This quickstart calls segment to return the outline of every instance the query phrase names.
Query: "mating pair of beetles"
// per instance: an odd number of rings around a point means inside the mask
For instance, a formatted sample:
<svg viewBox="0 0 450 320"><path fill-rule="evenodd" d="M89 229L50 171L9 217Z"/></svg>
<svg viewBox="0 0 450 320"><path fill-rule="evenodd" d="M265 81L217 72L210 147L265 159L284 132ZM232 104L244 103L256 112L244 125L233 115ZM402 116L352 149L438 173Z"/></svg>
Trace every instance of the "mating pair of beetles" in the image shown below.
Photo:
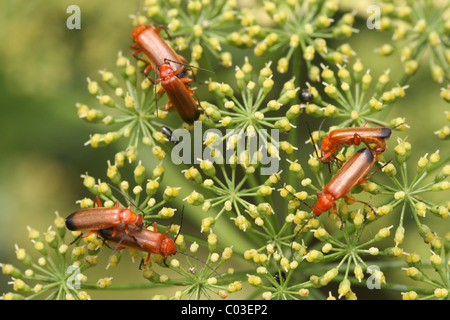
<svg viewBox="0 0 450 320"><path fill-rule="evenodd" d="M151 253L161 254L164 258L177 252L176 243L167 236L168 230L163 234L157 232L155 222L153 232L143 227L143 216L131 211L131 204L126 208L121 207L117 201L113 207L107 208L102 206L100 199L96 196L95 203L97 207L79 210L66 218L66 225L69 230L76 231L90 231L81 237L86 237L95 232L106 241L116 245L117 249L130 248L148 252L144 265L148 263ZM188 77L186 70L187 61L172 48L159 34L163 26L157 28L153 26L139 25L131 32L134 42L132 46L134 57L143 61L147 64L144 70L146 76L153 67L158 77L153 83L161 83L162 88L158 93L166 92L169 98L166 108L173 107L183 120L192 124L199 116L199 109L192 95L196 97L199 107L201 108L200 102L196 94L189 86L193 80ZM162 126L162 132L171 139L172 132L167 126ZM138 56L139 53L143 53L146 59Z"/></svg>
<svg viewBox="0 0 450 320"><path fill-rule="evenodd" d="M321 153L320 160L324 163L331 163L338 160L335 155L343 145L358 145L363 142L367 147L358 151L349 159L344 163L322 191L317 193L318 199L314 206L307 205L314 213L297 232L300 232L306 224L307 225L312 218L330 210L338 214L336 203L337 199L344 198L352 202L360 202L370 206L368 203L347 196L354 186L365 183L375 172L365 177L375 163L376 156L386 150L386 141L390 136L393 129L403 124L390 128L384 126L374 127L365 127L368 122L375 123L367 120L362 127L349 127L334 130L324 137L321 146Z"/></svg>

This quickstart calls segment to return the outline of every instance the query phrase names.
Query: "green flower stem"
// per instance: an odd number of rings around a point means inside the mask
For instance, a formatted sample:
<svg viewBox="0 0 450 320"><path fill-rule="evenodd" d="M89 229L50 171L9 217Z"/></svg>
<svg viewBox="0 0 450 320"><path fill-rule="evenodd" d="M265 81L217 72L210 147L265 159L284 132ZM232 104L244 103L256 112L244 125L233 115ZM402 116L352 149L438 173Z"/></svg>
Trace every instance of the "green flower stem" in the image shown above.
<svg viewBox="0 0 450 320"><path fill-rule="evenodd" d="M252 244L249 240L244 234L235 232L235 227L227 223L218 223L214 225L215 233L220 234L234 234L235 236L232 242L233 246L233 251L239 255L243 255L243 253L248 247L252 247ZM177 181L182 190L190 190L192 187L191 183L187 181L178 178L178 167L168 161L164 164L167 168L165 175L165 181ZM205 216L198 214L198 209L191 206L185 206L185 216L190 218L189 219L194 223L200 226L202 218ZM182 205L181 198L178 197L171 201L181 207ZM222 238L222 241L230 242L230 239L226 239L226 240ZM222 208L222 213L224 208Z"/></svg>

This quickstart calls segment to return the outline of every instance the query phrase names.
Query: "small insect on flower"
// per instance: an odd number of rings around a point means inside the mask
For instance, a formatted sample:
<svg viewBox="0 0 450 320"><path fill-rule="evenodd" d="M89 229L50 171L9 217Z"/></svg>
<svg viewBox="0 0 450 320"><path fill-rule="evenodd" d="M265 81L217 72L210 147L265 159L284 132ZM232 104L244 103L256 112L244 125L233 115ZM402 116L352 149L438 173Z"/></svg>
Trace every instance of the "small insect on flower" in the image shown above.
<svg viewBox="0 0 450 320"><path fill-rule="evenodd" d="M161 28L167 32L164 26L160 26L155 29L153 25L148 26L140 24L132 32L132 37L135 43L130 47L135 50L132 55L137 59L148 63L143 73L147 75L152 68L157 72L157 67L166 63L165 59L172 60L168 64L172 69L174 71L180 69L176 76L182 78L186 77L186 72L185 67L182 63L187 63L186 59L180 55L178 55L175 51L160 35ZM147 61L137 56L142 52L147 57L148 61ZM176 62L181 63L181 64L176 64Z"/></svg>
<svg viewBox="0 0 450 320"><path fill-rule="evenodd" d="M199 109L196 104L196 103L191 94L195 96L198 102L198 106L203 109L200 103L200 101L195 91L189 89L189 85L193 80L187 77L176 77L183 69L178 69L175 71L170 67L169 62L173 61L168 59L164 59L164 63L156 67L160 78L155 81L157 82L161 82L162 87L158 93L161 94L166 92L169 98L165 110L167 111L172 106L184 121L188 123L192 123L198 119L200 115ZM206 69L201 69L206 71ZM156 93L155 98L156 100Z"/></svg>
<svg viewBox="0 0 450 320"><path fill-rule="evenodd" d="M188 84L194 80L188 78L186 70L186 67L195 67L187 64L187 60L180 55L178 55L175 51L159 34L163 28L167 31L162 25L155 29L153 25L149 26L140 24L133 30L132 35L135 43L130 47L135 50L132 55L139 60L148 63L144 70L144 74L148 76L149 71L153 68L160 78L155 82L160 82L163 88L159 93L166 92L169 97L169 101L166 107L167 111L171 104L184 121L191 123L198 119L199 113L194 100L190 94L195 94L200 106L200 102L194 91L188 89ZM138 57L141 52L147 57L148 61ZM209 70L201 69L207 71Z"/></svg>
<svg viewBox="0 0 450 320"><path fill-rule="evenodd" d="M95 201L96 206L98 207L82 209L69 215L66 219L66 227L72 231L89 231L89 232L76 238L72 243L76 241L79 237L85 238L98 231L105 228L110 228L115 235L116 231L116 227L120 225L124 225L127 233L129 231L127 224L132 224L138 226L142 226L144 217L130 210L132 206L131 204L126 208L120 207L118 200L113 207L106 208L102 206L100 198L96 196Z"/></svg>
<svg viewBox="0 0 450 320"><path fill-rule="evenodd" d="M324 163L328 163L335 159L335 154L342 145L359 145L362 141L373 153L383 153L386 149L386 141L390 136L392 130L404 124L404 123L398 125L392 128L389 128L382 125L378 128L365 127L368 122L379 125L376 123L371 121L367 121L360 127L350 127L333 130L327 135L324 138L321 145L321 161ZM375 147L371 148L371 144L375 145Z"/></svg>
<svg viewBox="0 0 450 320"><path fill-rule="evenodd" d="M179 142L178 138L169 127L165 126L161 126L161 132L171 141L175 144L177 144Z"/></svg>
<svg viewBox="0 0 450 320"><path fill-rule="evenodd" d="M100 230L99 233L104 240L116 245L114 250L118 250L128 248L146 252L148 253L147 258L142 260L139 268L148 264L152 253L161 255L164 259L164 263L167 267L166 261L167 257L179 253L202 262L206 266L221 277L214 269L203 261L190 254L177 250L176 242L179 235L180 229L179 229L174 241L168 237L170 226L164 234L157 232L157 225L155 221L153 224L153 231L144 228L140 228L136 226L128 232L125 231L125 226L121 225L117 227L117 232L113 235L113 228L109 228Z"/></svg>
<svg viewBox="0 0 450 320"><path fill-rule="evenodd" d="M310 93L308 89L304 89L299 93L299 97L302 102L307 103L311 102L314 98L313 94Z"/></svg>
<svg viewBox="0 0 450 320"><path fill-rule="evenodd" d="M141 261L141 266L147 266L151 253L160 254L165 258L178 252L177 250L175 242L167 236L169 228L167 230L164 234L157 232L157 225L154 221L153 228L153 232L145 228L140 228L134 225L129 232L125 230L125 225L121 224L116 228L106 228L99 230L99 234L104 240L116 245L116 250L127 248L143 251L148 253L146 260Z"/></svg>
<svg viewBox="0 0 450 320"><path fill-rule="evenodd" d="M349 160L345 162L339 170L326 186L324 187L322 192L317 192L318 200L314 206L308 206L313 211L313 215L309 218L299 230L297 234L305 227L313 217L318 216L331 209L333 213L337 214L338 210L335 202L340 198L344 198L352 202L359 202L370 206L368 203L346 196L354 186L365 183L372 176L376 173L379 169L374 172L365 178L364 177L372 167L375 161L375 157L374 152L369 149L364 148L355 153ZM286 187L283 188L287 190Z"/></svg>

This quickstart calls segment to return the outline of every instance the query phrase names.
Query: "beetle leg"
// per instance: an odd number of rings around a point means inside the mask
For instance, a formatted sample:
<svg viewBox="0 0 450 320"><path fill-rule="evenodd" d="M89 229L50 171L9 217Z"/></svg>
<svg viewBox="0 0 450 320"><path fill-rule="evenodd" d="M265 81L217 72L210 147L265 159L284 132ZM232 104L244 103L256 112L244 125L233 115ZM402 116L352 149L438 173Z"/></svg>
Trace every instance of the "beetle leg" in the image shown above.
<svg viewBox="0 0 450 320"><path fill-rule="evenodd" d="M135 48L133 47L137 47L138 49L135 50L132 54L135 59L142 61L146 63L148 63L148 61L143 58L139 57L138 55L141 51L142 53L142 48L140 48L138 47L136 43L130 47L133 49Z"/></svg>
<svg viewBox="0 0 450 320"><path fill-rule="evenodd" d="M145 267L148 263L150 259L151 255L150 251L149 253L148 251L148 255L145 261L143 260L145 259L142 259L139 267L140 271L142 268L143 265Z"/></svg>
<svg viewBox="0 0 450 320"><path fill-rule="evenodd" d="M96 230L93 230L89 231L89 232L85 234L81 234L74 239L69 245L69 246L76 242L78 239L87 237L96 232Z"/></svg>
<svg viewBox="0 0 450 320"><path fill-rule="evenodd" d="M346 195L344 197L347 201L352 202L357 202L367 205L372 211L375 215L377 214L374 208L367 202L366 202L352 198Z"/></svg>
<svg viewBox="0 0 450 320"><path fill-rule="evenodd" d="M185 77L185 78L178 79L187 86L189 84L193 82L193 80L189 78ZM188 90L188 91L192 91L192 92L189 93L193 93L193 92L192 90ZM178 68L177 70L179 70Z"/></svg>
<svg viewBox="0 0 450 320"><path fill-rule="evenodd" d="M147 75L150 71L152 67L151 64L147 64L143 72L144 72L145 75L147 76ZM152 81L151 78L150 80ZM152 83L154 83L153 81Z"/></svg>
<svg viewBox="0 0 450 320"><path fill-rule="evenodd" d="M96 195L94 202L95 200L94 206L94 208L96 203L97 207L102 207L102 204L100 198L97 196Z"/></svg>
<svg viewBox="0 0 450 320"><path fill-rule="evenodd" d="M336 204L337 203L333 203L331 210L332 213L337 215L340 219L341 220L341 224L340 229L342 229L344 224L343 218L339 215L338 210Z"/></svg>
<svg viewBox="0 0 450 320"><path fill-rule="evenodd" d="M172 108L171 104L172 105L171 101L169 100L166 105L164 110L167 111L171 109Z"/></svg>
<svg viewBox="0 0 450 320"><path fill-rule="evenodd" d="M378 148L377 147L373 148L370 147L368 143L366 143L367 148L373 152L376 153L381 153L385 151L386 151L386 144L384 140L385 139L379 138L373 140L376 140L375 144L383 146Z"/></svg>
<svg viewBox="0 0 450 320"><path fill-rule="evenodd" d="M96 230L92 230L87 233L82 235L81 234L81 238L85 238L96 232Z"/></svg>

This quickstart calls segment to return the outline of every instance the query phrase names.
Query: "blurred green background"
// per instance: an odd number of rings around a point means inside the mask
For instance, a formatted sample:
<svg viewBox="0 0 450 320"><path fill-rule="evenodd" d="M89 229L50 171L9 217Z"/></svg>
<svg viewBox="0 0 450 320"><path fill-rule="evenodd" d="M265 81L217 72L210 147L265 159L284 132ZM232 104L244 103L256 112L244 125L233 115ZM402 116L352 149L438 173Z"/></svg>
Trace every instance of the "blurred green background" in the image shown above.
<svg viewBox="0 0 450 320"><path fill-rule="evenodd" d="M21 247L30 248L26 226L30 226L42 232L52 223L57 210L63 218L80 207L74 202L88 195L81 183L80 175L87 171L103 178L107 161L115 151L111 148L96 150L82 144L89 139L89 134L98 129L82 121L76 115L76 102L97 103L86 90L87 76L98 80L98 70L106 68L113 69L119 50L127 51L132 42L130 35L132 28L128 14L136 11L136 1L61 1L57 0L35 1L13 0L0 2L0 39L2 43L0 50L0 100L1 107L0 124L2 156L0 162L0 202L3 209L0 215L0 262L16 263L14 248L16 243ZM66 12L68 5L77 4L81 10L81 30L66 28L66 21L70 14ZM1 274L0 289L2 293L12 289L5 284L10 279Z"/></svg>
<svg viewBox="0 0 450 320"><path fill-rule="evenodd" d="M105 69L113 70L118 51L131 59L131 22L128 15L136 11L136 1L105 0L89 1L70 1L52 0L40 1L8 0L0 2L0 135L1 152L0 159L0 262L18 264L14 252L14 244L30 249L26 226L30 226L42 232L52 223L57 210L63 218L79 208L75 201L89 195L81 183L80 175L87 171L97 177L105 177L106 161L112 158L116 150L114 145L104 149L93 149L82 144L89 139L89 134L100 130L96 126L88 124L77 118L75 102L83 102L96 107L96 100L88 94L86 87L86 76L99 80L98 70ZM432 81L426 63L421 62L421 67L411 83L406 97L395 104L385 119L390 119L399 116L405 117L411 128L398 136L407 137L413 146L413 160L439 149L446 154L449 150L448 145L441 141L432 133L445 125L444 112L448 107L439 96L440 86ZM362 18L357 27L361 31L350 39L351 44L375 79L387 68L391 69L392 80L401 71L398 54L386 58L378 57L373 49L389 41L390 35L368 30L365 26L365 22ZM81 30L70 30L66 28L67 6L77 4L81 9ZM117 280L126 272L134 281L141 281L141 272L136 272L136 265L131 265L124 273L107 271ZM0 293L10 291L11 287L6 284L10 279L0 274ZM126 298L150 298L151 294L147 292L136 292ZM397 134L393 134L387 154L391 155ZM254 62L262 65L268 58L258 57ZM346 1L346 8L354 8L356 1ZM233 61L242 66L243 60L240 55ZM222 82L221 73L216 73L217 80ZM114 292L101 297L114 297ZM101 293L95 292L94 297L98 298Z"/></svg>

